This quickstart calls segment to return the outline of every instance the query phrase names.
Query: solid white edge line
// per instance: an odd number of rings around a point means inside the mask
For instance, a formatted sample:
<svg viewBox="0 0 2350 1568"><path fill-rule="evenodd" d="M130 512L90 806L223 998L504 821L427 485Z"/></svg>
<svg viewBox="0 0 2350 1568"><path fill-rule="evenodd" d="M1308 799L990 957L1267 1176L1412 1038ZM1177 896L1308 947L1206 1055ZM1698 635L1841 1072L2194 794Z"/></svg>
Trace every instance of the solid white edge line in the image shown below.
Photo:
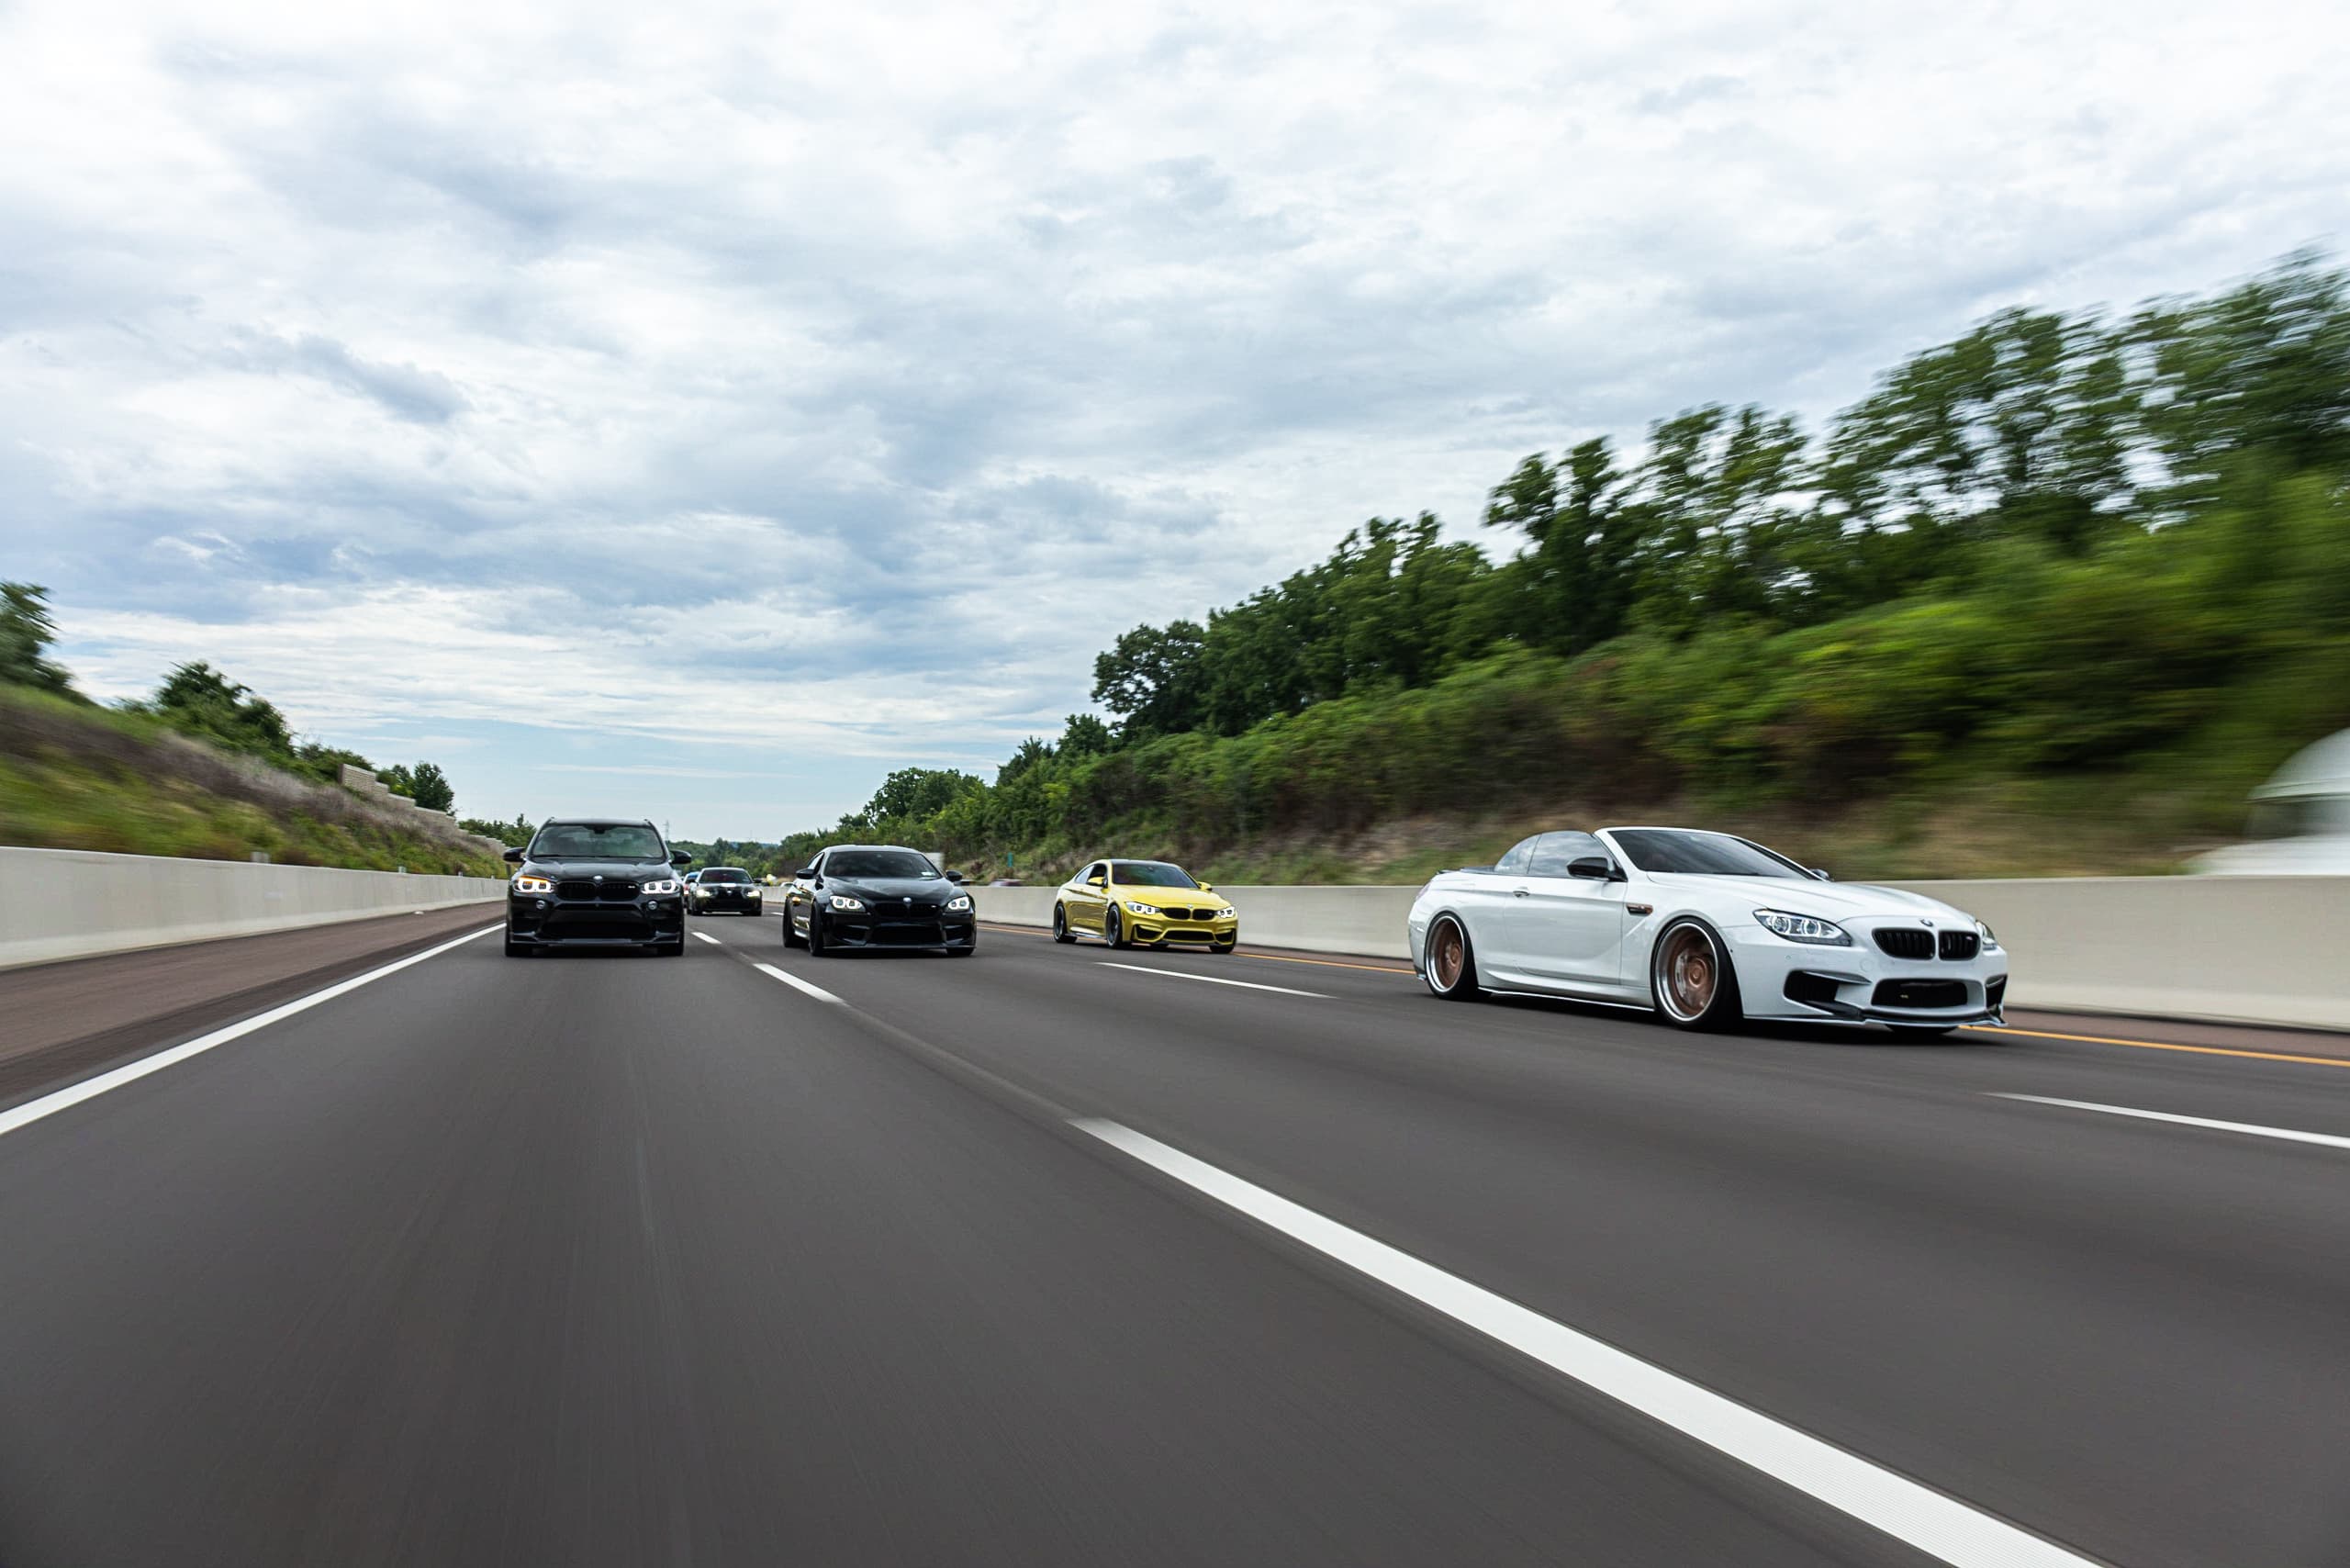
<svg viewBox="0 0 2350 1568"><path fill-rule="evenodd" d="M2095 1562L1507 1300L1113 1121L1078 1117L1071 1125L1192 1188L1429 1307L1708 1446L1957 1568L2081 1568Z"/></svg>
<svg viewBox="0 0 2350 1568"><path fill-rule="evenodd" d="M1326 1000L1330 999L1326 994L1272 985L1159 969L1109 960L1097 960L1098 966L1118 969L1135 972L1242 988L1294 996Z"/></svg>
<svg viewBox="0 0 2350 1568"><path fill-rule="evenodd" d="M2350 1137L2314 1133L2109 1104L2028 1094L1991 1092L1988 1097L2094 1112L2338 1148L2350 1148Z"/></svg>
<svg viewBox="0 0 2350 1568"><path fill-rule="evenodd" d="M837 1006L847 1006L841 998L770 964L759 963L754 967L770 977L817 1000Z"/></svg>
<svg viewBox="0 0 2350 1568"><path fill-rule="evenodd" d="M712 945L723 945L721 939L703 932L697 931L692 934L699 939Z"/></svg>
<svg viewBox="0 0 2350 1568"><path fill-rule="evenodd" d="M0 1112L0 1135L6 1134L61 1111L220 1046L503 928L503 924L487 926L289 1002L249 1018Z"/></svg>

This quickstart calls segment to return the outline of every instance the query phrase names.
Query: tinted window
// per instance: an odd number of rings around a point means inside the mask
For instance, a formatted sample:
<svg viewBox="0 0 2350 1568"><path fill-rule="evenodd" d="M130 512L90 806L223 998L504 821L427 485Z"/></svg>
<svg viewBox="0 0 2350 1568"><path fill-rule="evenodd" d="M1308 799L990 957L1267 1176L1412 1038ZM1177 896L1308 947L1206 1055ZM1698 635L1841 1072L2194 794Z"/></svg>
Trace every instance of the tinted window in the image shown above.
<svg viewBox="0 0 2350 1568"><path fill-rule="evenodd" d="M1187 873L1171 864L1154 862L1118 862L1112 864L1115 880L1122 884L1175 888L1195 888L1199 885Z"/></svg>
<svg viewBox="0 0 2350 1568"><path fill-rule="evenodd" d="M824 876L845 878L930 878L941 875L926 857L915 852L904 850L869 849L834 851L826 857L822 868Z"/></svg>
<svg viewBox="0 0 2350 1568"><path fill-rule="evenodd" d="M750 879L744 870L730 868L711 868L699 872L698 879L705 883L744 883Z"/></svg>
<svg viewBox="0 0 2350 1568"><path fill-rule="evenodd" d="M667 853L656 831L648 825L571 823L554 823L543 826L528 852L532 858L607 858L643 862L666 859Z"/></svg>
<svg viewBox="0 0 2350 1568"><path fill-rule="evenodd" d="M1681 872L1811 880L1806 870L1757 845L1725 834L1673 830L1632 829L1615 832L1616 842L1639 870L1655 873Z"/></svg>
<svg viewBox="0 0 2350 1568"><path fill-rule="evenodd" d="M1511 875L1527 875L1532 854L1539 835L1523 840L1502 857L1493 868L1498 873Z"/></svg>
<svg viewBox="0 0 2350 1568"><path fill-rule="evenodd" d="M1578 858L1592 857L1612 859L1600 841L1586 832L1560 832L1544 834L1536 842L1527 874L1534 876L1564 878L1571 875L1570 863Z"/></svg>

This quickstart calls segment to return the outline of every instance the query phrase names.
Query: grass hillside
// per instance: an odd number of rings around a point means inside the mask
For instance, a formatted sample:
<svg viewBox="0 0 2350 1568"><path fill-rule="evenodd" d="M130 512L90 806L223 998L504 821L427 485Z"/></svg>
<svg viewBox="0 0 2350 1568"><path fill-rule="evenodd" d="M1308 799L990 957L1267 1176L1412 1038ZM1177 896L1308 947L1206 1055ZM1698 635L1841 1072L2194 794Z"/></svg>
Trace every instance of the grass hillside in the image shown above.
<svg viewBox="0 0 2350 1568"><path fill-rule="evenodd" d="M147 716L100 709L23 687L0 685L0 844L233 860L264 851L274 862L424 873L503 874L497 853L473 835L412 809L374 803L335 785L314 782L192 739Z"/></svg>

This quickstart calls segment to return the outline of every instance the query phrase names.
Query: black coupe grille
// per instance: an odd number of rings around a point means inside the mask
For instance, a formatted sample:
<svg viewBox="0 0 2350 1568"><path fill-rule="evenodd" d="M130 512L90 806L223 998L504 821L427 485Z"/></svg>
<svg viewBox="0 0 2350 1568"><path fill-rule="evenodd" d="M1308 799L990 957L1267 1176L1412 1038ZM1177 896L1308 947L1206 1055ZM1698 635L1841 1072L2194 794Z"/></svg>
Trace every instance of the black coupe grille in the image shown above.
<svg viewBox="0 0 2350 1568"><path fill-rule="evenodd" d="M1907 959L1922 960L1933 958L1935 950L1935 934L1928 929L1897 928L1879 928L1874 934L1874 940L1881 950L1893 957Z"/></svg>
<svg viewBox="0 0 2350 1568"><path fill-rule="evenodd" d="M1980 943L1979 935L1973 931L1946 930L1940 933L1939 946L1941 959L1960 961L1970 960L1976 957Z"/></svg>

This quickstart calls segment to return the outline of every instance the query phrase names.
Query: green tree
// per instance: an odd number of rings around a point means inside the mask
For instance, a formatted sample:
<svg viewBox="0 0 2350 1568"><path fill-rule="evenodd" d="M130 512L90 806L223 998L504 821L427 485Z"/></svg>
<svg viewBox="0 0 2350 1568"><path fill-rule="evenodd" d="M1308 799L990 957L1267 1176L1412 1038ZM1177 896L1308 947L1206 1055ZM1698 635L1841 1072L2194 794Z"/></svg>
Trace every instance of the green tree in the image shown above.
<svg viewBox="0 0 2350 1568"><path fill-rule="evenodd" d="M1072 759L1102 755L1113 749L1116 740L1109 726L1095 715L1073 712L1066 719L1063 734L1055 750L1058 756Z"/></svg>
<svg viewBox="0 0 2350 1568"><path fill-rule="evenodd" d="M418 806L433 811L451 811L454 805L453 790L440 766L429 761L418 761L408 772L411 797Z"/></svg>
<svg viewBox="0 0 2350 1568"><path fill-rule="evenodd" d="M1179 619L1163 629L1141 625L1119 637L1112 649L1097 657L1092 698L1121 718L1128 733L1174 733L1194 727L1203 715L1202 653L1206 634L1197 623Z"/></svg>
<svg viewBox="0 0 2350 1568"><path fill-rule="evenodd" d="M146 708L175 727L209 739L231 750L290 767L296 761L292 734L283 713L273 705L200 660L177 666L151 697Z"/></svg>
<svg viewBox="0 0 2350 1568"><path fill-rule="evenodd" d="M46 588L11 581L0 583L0 682L28 686L62 695L73 694L68 673L44 656L55 639L55 627L46 604Z"/></svg>

